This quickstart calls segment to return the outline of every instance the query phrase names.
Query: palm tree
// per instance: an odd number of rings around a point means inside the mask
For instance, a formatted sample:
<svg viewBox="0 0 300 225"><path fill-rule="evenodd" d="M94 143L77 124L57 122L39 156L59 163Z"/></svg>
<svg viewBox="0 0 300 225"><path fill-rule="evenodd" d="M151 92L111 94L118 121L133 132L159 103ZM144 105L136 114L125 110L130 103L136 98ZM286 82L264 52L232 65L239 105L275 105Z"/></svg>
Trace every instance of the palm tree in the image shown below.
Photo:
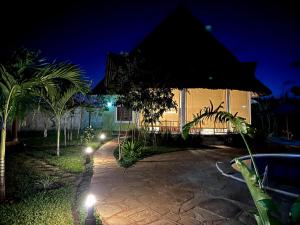
<svg viewBox="0 0 300 225"><path fill-rule="evenodd" d="M19 48L12 54L5 64L5 68L9 74L13 76L17 82L23 82L21 81L29 78L34 75L34 71L36 68L44 63L44 59L40 58L40 52L32 51L25 48ZM18 141L18 125L19 119L22 119L27 112L34 106L34 101L31 100L29 95L27 99L23 98L21 102L19 101L16 107L12 107L11 116L13 120L12 127L14 141Z"/></svg>
<svg viewBox="0 0 300 225"><path fill-rule="evenodd" d="M44 99L48 104L53 112L55 116L57 127L57 144L56 153L58 157L60 154L60 137L61 125L61 121L64 115L71 110L72 110L68 105L68 104L72 98L74 96L79 93L85 93L89 90L86 84L80 80L78 81L80 82L73 84L72 83L70 88L69 86L65 91L59 91L57 88L51 89L43 93ZM79 78L80 77L80 73L78 73Z"/></svg>
<svg viewBox="0 0 300 225"><path fill-rule="evenodd" d="M23 61L19 59L19 67L14 67L19 69L19 71L12 73L12 68L8 65L5 66L0 63L0 106L2 122L0 154L0 200L5 200L5 165L6 135L7 121L14 116L13 113L19 103L29 96L41 96L41 93L49 92L53 92L62 81L68 81L74 88L78 88L82 86L83 82L80 77L79 69L73 65L69 64L38 64L28 63L29 58L25 57ZM25 69L29 73L24 73ZM73 92L69 90L67 93Z"/></svg>

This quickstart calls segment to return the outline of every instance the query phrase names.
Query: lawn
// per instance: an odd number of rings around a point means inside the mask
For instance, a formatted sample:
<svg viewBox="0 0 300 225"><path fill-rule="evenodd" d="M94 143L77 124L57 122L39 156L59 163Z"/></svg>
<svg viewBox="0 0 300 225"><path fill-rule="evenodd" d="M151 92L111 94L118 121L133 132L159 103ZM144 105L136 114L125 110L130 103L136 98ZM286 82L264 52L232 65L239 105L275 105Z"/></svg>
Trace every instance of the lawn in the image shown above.
<svg viewBox="0 0 300 225"><path fill-rule="evenodd" d="M80 223L83 224L86 213L82 206L82 202L86 193L92 173L92 164L85 165L85 156L83 152L84 147L77 145L78 141L73 141L69 146L61 148L61 154L58 158L55 154L54 138L50 136L49 138L42 138L36 137L24 139L25 148L23 150L15 151L11 149L7 150L6 163L6 178L7 202L0 205L0 224L26 224L43 225L74 224L74 219L71 212L78 212ZM99 147L100 142L92 142L93 147ZM81 181L78 186L79 177Z"/></svg>

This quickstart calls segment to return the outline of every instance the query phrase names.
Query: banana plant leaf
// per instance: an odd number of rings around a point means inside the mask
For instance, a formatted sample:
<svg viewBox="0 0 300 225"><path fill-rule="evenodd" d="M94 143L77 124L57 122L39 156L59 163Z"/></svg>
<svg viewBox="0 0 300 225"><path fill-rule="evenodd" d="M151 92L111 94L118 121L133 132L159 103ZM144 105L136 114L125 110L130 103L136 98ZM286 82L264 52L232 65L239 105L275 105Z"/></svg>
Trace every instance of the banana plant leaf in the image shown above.
<svg viewBox="0 0 300 225"><path fill-rule="evenodd" d="M258 224L259 225L282 225L278 219L274 216L278 211L277 207L272 200L272 199L264 190L259 187L258 182L258 178L252 170L247 167L247 165L238 159L235 160L237 166L243 177L246 183L251 195L256 207L257 211L254 216Z"/></svg>

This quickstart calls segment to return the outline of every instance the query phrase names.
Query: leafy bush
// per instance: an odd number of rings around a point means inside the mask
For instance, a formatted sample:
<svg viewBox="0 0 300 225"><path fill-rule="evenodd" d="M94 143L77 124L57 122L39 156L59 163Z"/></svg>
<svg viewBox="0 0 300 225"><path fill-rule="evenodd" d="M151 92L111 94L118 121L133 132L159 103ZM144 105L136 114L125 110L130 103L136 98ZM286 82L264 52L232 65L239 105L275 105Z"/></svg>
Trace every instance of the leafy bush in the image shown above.
<svg viewBox="0 0 300 225"><path fill-rule="evenodd" d="M143 146L141 142L131 140L127 140L122 144L122 148L123 156L124 157L128 159L138 159L142 156L142 152Z"/></svg>
<svg viewBox="0 0 300 225"><path fill-rule="evenodd" d="M139 160L149 156L157 154L161 154L165 153L172 152L180 150L181 149L171 147L161 146L156 146L154 149L153 146L143 146L140 152L140 154L138 158L133 158L123 157L120 161L119 159L118 164L122 167L127 168L129 167ZM119 157L119 153L118 148L116 148L113 153L114 157L118 160Z"/></svg>
<svg viewBox="0 0 300 225"><path fill-rule="evenodd" d="M88 144L91 140L95 138L95 133L94 129L90 126L86 128L85 128L83 132L82 139L82 141L86 144Z"/></svg>

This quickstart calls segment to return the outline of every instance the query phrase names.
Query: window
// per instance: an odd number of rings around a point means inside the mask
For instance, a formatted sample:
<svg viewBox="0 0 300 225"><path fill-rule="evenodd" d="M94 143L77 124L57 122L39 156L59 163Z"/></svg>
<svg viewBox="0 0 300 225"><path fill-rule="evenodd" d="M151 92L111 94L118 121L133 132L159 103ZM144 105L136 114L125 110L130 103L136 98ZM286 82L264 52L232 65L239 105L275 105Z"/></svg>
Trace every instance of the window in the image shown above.
<svg viewBox="0 0 300 225"><path fill-rule="evenodd" d="M132 121L132 111L127 109L123 107L117 107L116 110L116 121L119 122L127 122Z"/></svg>

